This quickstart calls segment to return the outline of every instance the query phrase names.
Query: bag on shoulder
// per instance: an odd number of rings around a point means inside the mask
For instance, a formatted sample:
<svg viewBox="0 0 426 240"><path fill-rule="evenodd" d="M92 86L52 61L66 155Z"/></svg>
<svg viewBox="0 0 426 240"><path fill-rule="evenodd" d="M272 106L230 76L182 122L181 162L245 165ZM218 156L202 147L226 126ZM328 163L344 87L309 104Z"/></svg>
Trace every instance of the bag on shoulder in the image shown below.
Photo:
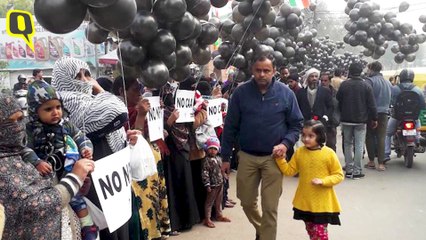
<svg viewBox="0 0 426 240"><path fill-rule="evenodd" d="M412 87L408 89L404 89L399 86L401 90L401 93L397 96L393 111L394 111L394 116L397 120L401 120L404 118L410 118L417 119L421 110L420 107L419 97L417 93L411 90L415 87L413 85Z"/></svg>

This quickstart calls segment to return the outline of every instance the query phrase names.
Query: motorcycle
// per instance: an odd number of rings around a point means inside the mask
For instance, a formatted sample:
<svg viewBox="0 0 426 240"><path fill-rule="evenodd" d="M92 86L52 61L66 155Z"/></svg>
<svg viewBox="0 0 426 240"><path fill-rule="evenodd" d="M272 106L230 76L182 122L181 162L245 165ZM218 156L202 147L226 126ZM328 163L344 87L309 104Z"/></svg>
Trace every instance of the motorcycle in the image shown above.
<svg viewBox="0 0 426 240"><path fill-rule="evenodd" d="M15 91L13 94L15 98L16 98L18 103L21 107L22 110L24 114L24 116L27 116L28 114L28 110L27 95L28 91L24 89L22 89Z"/></svg>
<svg viewBox="0 0 426 240"><path fill-rule="evenodd" d="M416 119L405 118L399 122L397 126L397 130L393 137L394 149L396 153L398 158L402 156L404 157L404 164L407 168L411 168L413 164L415 153L425 153L425 147L416 147L416 137L418 134L418 130L416 127Z"/></svg>

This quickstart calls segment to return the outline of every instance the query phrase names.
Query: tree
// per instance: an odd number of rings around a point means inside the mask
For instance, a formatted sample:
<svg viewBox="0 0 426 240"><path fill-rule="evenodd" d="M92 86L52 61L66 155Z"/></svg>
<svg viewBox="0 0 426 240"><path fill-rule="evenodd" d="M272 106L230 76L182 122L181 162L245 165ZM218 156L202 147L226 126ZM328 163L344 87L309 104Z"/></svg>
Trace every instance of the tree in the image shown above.
<svg viewBox="0 0 426 240"><path fill-rule="evenodd" d="M8 0L4 1L0 1L0 18L5 18L7 14L7 12L11 9L28 11L32 14L34 14L34 10L33 9L34 7L33 2L35 1L31 0Z"/></svg>

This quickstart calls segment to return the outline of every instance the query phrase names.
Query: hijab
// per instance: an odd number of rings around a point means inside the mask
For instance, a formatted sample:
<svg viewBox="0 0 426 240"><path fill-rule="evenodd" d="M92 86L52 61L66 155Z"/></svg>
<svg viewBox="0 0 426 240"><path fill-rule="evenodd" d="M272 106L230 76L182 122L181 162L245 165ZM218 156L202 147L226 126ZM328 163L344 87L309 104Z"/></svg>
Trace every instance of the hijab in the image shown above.
<svg viewBox="0 0 426 240"><path fill-rule="evenodd" d="M15 155L19 154L25 147L25 124L23 120L15 122L10 121L9 118L11 115L21 111L20 105L17 102L13 96L9 96L1 94L0 97L0 157Z"/></svg>
<svg viewBox="0 0 426 240"><path fill-rule="evenodd" d="M56 88L62 98L64 108L69 114L70 121L76 125L83 133L87 134L101 131L114 122L114 128L108 130L105 136L112 151L115 152L120 150L125 147L125 133L122 127L127 120L127 108L121 100L109 92L103 92L96 95L92 95L92 85L81 80L75 79L82 68L89 72L89 66L84 62L80 60L68 57L63 57L56 61L53 68L52 86Z"/></svg>

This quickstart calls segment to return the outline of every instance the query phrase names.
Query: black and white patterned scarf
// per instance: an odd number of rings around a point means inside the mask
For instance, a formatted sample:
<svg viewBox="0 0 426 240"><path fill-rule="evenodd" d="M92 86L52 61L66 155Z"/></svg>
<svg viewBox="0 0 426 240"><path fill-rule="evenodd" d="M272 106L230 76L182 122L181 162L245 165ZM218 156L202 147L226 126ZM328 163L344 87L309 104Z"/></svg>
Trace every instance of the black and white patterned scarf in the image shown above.
<svg viewBox="0 0 426 240"><path fill-rule="evenodd" d="M62 97L64 107L69 114L69 120L73 123L86 134L97 132L116 120L119 115L127 114L127 108L121 100L109 92L103 92L96 95L92 95L92 85L75 78L81 69L89 70L88 65L80 60L68 57L63 57L56 61L53 68L52 86L55 87ZM111 149L114 152L118 151L125 147L126 141L125 132L123 127L107 134L106 138Z"/></svg>

